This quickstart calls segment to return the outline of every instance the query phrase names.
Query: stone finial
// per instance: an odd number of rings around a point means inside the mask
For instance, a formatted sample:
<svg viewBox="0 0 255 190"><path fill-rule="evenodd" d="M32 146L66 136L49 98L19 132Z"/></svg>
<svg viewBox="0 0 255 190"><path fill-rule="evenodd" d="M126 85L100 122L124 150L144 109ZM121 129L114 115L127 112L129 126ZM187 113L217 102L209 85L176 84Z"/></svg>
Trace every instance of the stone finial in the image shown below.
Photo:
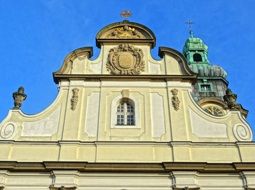
<svg viewBox="0 0 255 190"><path fill-rule="evenodd" d="M232 110L239 110L241 109L241 105L236 102L237 98L237 95L232 92L231 89L228 88L226 91L226 95L224 95L224 98L223 96L225 102L226 102L229 109Z"/></svg>
<svg viewBox="0 0 255 190"><path fill-rule="evenodd" d="M237 101L237 95L231 91L232 90L228 88L226 91L226 96L225 94L223 98L227 105L227 107L229 110L236 111L240 111L243 116L247 118L248 110L244 109L241 104L238 104Z"/></svg>
<svg viewBox="0 0 255 190"><path fill-rule="evenodd" d="M25 100L27 96L24 92L24 90L25 92L24 87L19 87L17 92L15 92L13 93L14 105L13 109L20 109L21 106L23 101Z"/></svg>

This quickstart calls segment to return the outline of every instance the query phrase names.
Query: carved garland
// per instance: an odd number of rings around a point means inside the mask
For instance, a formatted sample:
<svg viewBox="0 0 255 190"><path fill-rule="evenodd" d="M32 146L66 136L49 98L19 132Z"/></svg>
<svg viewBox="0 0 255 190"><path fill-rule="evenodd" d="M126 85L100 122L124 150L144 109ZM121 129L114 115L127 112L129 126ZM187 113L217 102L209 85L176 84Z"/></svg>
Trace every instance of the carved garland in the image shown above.
<svg viewBox="0 0 255 190"><path fill-rule="evenodd" d="M71 104L71 109L74 110L75 110L78 102L78 97L79 89L77 88L76 88L72 89L72 91L73 95L72 93Z"/></svg>
<svg viewBox="0 0 255 190"><path fill-rule="evenodd" d="M172 104L174 108L176 111L179 110L180 101L178 97L178 90L176 89L172 89L171 91L173 96L172 97Z"/></svg>
<svg viewBox="0 0 255 190"><path fill-rule="evenodd" d="M108 61L106 65L108 71L109 71L113 74L131 75L135 75L140 74L141 71L144 71L144 67L143 54L142 50L133 46L129 44L122 44L115 48L113 48L109 51L108 60Z"/></svg>

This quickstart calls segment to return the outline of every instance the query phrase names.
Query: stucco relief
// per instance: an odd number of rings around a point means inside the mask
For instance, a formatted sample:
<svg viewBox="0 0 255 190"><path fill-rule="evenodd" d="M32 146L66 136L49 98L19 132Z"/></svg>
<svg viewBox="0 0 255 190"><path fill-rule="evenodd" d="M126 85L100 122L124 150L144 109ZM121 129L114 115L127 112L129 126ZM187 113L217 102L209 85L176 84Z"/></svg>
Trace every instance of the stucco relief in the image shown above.
<svg viewBox="0 0 255 190"><path fill-rule="evenodd" d="M226 111L222 110L224 109L218 106L205 106L203 109L208 113L215 116L224 116L226 113Z"/></svg>
<svg viewBox="0 0 255 190"><path fill-rule="evenodd" d="M70 101L71 101L71 110L73 110L73 112L76 108L78 101L79 95L78 97L79 93L79 89L78 88L74 88L73 90L72 88L72 97Z"/></svg>
<svg viewBox="0 0 255 190"><path fill-rule="evenodd" d="M237 140L242 141L251 141L252 139L251 130L250 132L249 128L242 124L238 124L234 126L233 129L234 136L235 136Z"/></svg>
<svg viewBox="0 0 255 190"><path fill-rule="evenodd" d="M129 44L120 44L117 48L113 48L109 51L108 60L107 65L106 63L107 70L111 72L113 74L134 75L140 74L140 72L144 71L144 67L145 67L143 58L143 54L142 50L133 46Z"/></svg>
<svg viewBox="0 0 255 190"><path fill-rule="evenodd" d="M14 135L16 126L14 123L8 123L2 127L0 133L0 137L3 139L9 139Z"/></svg>
<svg viewBox="0 0 255 190"><path fill-rule="evenodd" d="M127 25L123 25L125 26L121 26L113 29L107 32L109 33L106 34L106 38L115 39L145 39L144 35L142 34L134 28Z"/></svg>
<svg viewBox="0 0 255 190"><path fill-rule="evenodd" d="M180 101L178 97L178 89L173 89L171 90L172 96L172 104L174 108L176 111L179 110L180 105Z"/></svg>
<svg viewBox="0 0 255 190"><path fill-rule="evenodd" d="M21 135L22 136L50 136L56 133L58 128L60 113L60 107L59 107L52 113L47 117L37 121L25 122L23 124Z"/></svg>

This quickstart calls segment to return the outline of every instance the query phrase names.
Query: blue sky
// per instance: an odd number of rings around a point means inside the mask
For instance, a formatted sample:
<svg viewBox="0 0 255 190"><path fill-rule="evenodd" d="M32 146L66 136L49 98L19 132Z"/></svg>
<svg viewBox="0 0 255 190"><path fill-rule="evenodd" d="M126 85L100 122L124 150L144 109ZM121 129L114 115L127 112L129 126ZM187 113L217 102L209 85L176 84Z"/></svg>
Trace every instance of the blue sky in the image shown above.
<svg viewBox="0 0 255 190"><path fill-rule="evenodd" d="M155 33L157 40L157 45L152 51L153 56L158 59L157 53L159 46L167 46L181 51L188 34L187 27L184 22L191 18L195 22L193 29L196 36L202 38L209 47L209 60L214 64L222 66L228 73L229 86L238 96L238 100L249 112L248 121L255 132L255 75L254 51L255 47L255 0L156 0L71 0L0 0L0 56L1 60L0 95L0 121L6 116L9 109L13 107L12 93L20 86L24 86L28 97L22 107L23 111L28 114L38 113L50 105L57 95L57 86L53 81L52 73L60 68L66 55L74 49L85 46L94 46L94 59L100 51L95 47L95 35L103 27L113 22L121 21L120 12L127 9L132 11L133 15L129 20L143 24L150 28Z"/></svg>

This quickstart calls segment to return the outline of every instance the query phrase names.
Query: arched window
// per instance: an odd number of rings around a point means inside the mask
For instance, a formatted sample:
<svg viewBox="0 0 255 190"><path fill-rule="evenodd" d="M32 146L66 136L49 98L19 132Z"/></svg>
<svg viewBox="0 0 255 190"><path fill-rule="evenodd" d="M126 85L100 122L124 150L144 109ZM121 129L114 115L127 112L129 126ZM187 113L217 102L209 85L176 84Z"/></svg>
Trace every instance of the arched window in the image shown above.
<svg viewBox="0 0 255 190"><path fill-rule="evenodd" d="M116 125L135 125L135 109L134 104L132 100L128 99L125 98L120 101L117 107L117 113L116 111L117 117L117 121Z"/></svg>
<svg viewBox="0 0 255 190"><path fill-rule="evenodd" d="M202 62L202 57L199 53L195 53L193 56L194 63L195 62Z"/></svg>

